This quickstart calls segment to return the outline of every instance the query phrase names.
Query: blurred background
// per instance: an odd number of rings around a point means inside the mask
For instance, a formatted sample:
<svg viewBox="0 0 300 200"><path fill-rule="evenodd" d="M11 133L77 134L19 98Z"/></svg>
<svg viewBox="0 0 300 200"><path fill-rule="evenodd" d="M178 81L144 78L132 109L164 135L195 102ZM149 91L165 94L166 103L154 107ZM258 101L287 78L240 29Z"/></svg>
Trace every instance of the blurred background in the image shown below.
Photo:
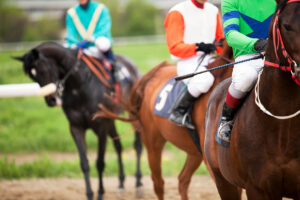
<svg viewBox="0 0 300 200"><path fill-rule="evenodd" d="M69 132L68 123L60 107L48 108L42 98L30 97L31 98L0 99L0 179L15 179L39 177L82 177L76 147ZM21 63L11 58L15 56L22 56L25 52L44 41L55 41L62 43L65 36L65 13L67 9L76 4L77 0L0 0L0 84L25 83L32 81L24 74ZM109 7L112 20L112 33L114 41L114 49L115 53L126 55L136 63L144 74L154 66L165 60L169 60L169 54L165 43L163 22L166 14L170 8L182 0L101 0ZM133 149L133 132L128 124L116 122L124 149L125 172L129 175L134 175L135 169L135 157ZM170 176L177 176L185 160L185 154L168 143L163 158L163 174ZM106 157L106 166L104 176L116 176L118 171L116 155L109 139ZM93 133L87 132L87 143L89 150L91 172L92 176L97 177L94 161L97 148L97 140ZM150 174L144 151L142 162L143 174ZM207 174L206 168L202 165L196 174ZM220 7L220 0L211 1L209 1Z"/></svg>

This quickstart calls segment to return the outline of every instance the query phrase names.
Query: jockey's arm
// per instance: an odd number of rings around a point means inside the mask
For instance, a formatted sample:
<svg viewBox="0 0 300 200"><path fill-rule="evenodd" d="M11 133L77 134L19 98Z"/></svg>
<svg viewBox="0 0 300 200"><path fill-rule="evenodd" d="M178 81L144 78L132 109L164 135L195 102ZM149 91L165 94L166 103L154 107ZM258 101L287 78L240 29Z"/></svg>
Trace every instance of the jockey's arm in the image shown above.
<svg viewBox="0 0 300 200"><path fill-rule="evenodd" d="M237 10L236 0L223 0L222 3L223 24L225 35L225 37L227 41L229 46L251 53L255 53L256 51L254 48L254 44L256 43L258 39L256 38L251 38L240 32L240 26L239 28L240 20L240 15L238 9Z"/></svg>
<svg viewBox="0 0 300 200"><path fill-rule="evenodd" d="M169 13L168 14L164 23L164 24L166 31L166 40L168 48L171 54L177 57L182 58L187 58L196 55L196 44L188 44L184 43L183 39L184 35L184 20L182 15L177 11L173 11Z"/></svg>
<svg viewBox="0 0 300 200"><path fill-rule="evenodd" d="M76 28L72 19L69 15L68 13L66 16L66 47L71 48L76 48L78 43L80 42L76 36L77 35L78 35L77 29Z"/></svg>
<svg viewBox="0 0 300 200"><path fill-rule="evenodd" d="M216 40L216 44L218 42L225 37L224 34L222 26L222 22L221 17L219 11L217 15L217 19L216 21L217 23L216 28L216 32L215 36ZM217 53L220 54L222 53L222 47L217 46L216 49L217 47Z"/></svg>
<svg viewBox="0 0 300 200"><path fill-rule="evenodd" d="M101 14L94 32L93 37L96 47L100 49L100 50L104 52L110 49L112 45L111 27L111 23L112 24L110 15L109 11L107 7L104 7Z"/></svg>

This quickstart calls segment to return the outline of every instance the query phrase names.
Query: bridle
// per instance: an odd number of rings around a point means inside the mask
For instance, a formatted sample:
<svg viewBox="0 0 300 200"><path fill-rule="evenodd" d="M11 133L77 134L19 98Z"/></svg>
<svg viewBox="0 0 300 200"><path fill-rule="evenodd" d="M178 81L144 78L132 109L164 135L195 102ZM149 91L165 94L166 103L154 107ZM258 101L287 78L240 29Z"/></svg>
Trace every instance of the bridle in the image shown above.
<svg viewBox="0 0 300 200"><path fill-rule="evenodd" d="M298 69L298 66L295 60L293 60L291 56L287 52L283 42L281 33L279 27L279 20L278 20L281 9L277 9L279 10L276 12L275 20L273 26L273 41L276 58L280 63L278 53L280 45L281 47L281 52L282 54L289 64L288 66L285 66L265 60L264 63L265 65L277 68L284 71L290 71L292 75L292 77L296 84L300 85L300 78L296 76L296 75L300 74L300 69ZM295 117L299 115L300 114L300 110L299 110L292 114L284 116L275 115L266 109L262 103L259 97L259 92L260 94L259 87L260 77L262 73L262 71L261 71L258 77L258 79L255 88L255 102L256 104L260 109L262 111L266 114L274 118L282 120L290 119ZM288 0L285 5L292 3L300 2L300 0Z"/></svg>
<svg viewBox="0 0 300 200"><path fill-rule="evenodd" d="M68 71L64 77L60 80L57 81L56 84L57 87L56 94L61 97L64 90L64 86L66 81L70 76L73 72L77 70L80 64L80 58L82 54L82 50L80 49L79 48L77 55L77 59L75 65L75 66L68 70Z"/></svg>
<svg viewBox="0 0 300 200"><path fill-rule="evenodd" d="M279 14L280 14L282 10L281 8L277 10L272 30L273 37L273 41L274 49L277 61L280 62L278 54L278 51L281 50L281 53L285 59L289 64L287 65L281 65L280 63L276 63L269 61L265 60L264 63L265 65L277 68L284 71L290 71L291 73L292 78L295 82L296 84L300 85L300 78L296 76L300 75L300 68L298 68L298 65L296 61L290 56L285 47L280 30L279 25ZM288 0L284 6L291 3L295 3L299 2L300 4L300 0Z"/></svg>

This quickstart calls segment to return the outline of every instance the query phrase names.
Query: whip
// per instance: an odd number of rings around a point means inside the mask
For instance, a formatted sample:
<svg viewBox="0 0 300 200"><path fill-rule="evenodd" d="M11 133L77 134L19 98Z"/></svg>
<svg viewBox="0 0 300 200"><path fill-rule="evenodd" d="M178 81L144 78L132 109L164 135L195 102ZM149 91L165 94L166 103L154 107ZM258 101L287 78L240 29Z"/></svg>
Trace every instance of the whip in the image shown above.
<svg viewBox="0 0 300 200"><path fill-rule="evenodd" d="M223 68L228 67L233 65L242 63L247 62L253 60L259 59L264 57L263 53L262 55L261 53L260 55L252 57L252 58L247 59L236 62L234 62L223 65L209 69L208 69L204 71L192 73L186 75L180 76L178 76L174 79L177 81L182 80L188 78L190 78L196 75L212 71Z"/></svg>

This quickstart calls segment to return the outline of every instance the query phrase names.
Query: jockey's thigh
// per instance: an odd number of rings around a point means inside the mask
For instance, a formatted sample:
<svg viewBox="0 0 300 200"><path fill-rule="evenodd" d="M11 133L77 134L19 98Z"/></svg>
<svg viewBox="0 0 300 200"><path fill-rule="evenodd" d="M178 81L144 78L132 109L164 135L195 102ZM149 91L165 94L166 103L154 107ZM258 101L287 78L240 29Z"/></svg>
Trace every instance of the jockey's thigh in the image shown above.
<svg viewBox="0 0 300 200"><path fill-rule="evenodd" d="M195 97L198 97L200 94L205 93L210 89L213 84L214 80L214 76L209 72L205 72L207 73L199 74L191 78L183 80L186 85L187 83L187 87L190 94ZM183 75L202 71L207 70L206 66L211 62L214 60L208 55L203 59L203 60L200 66L198 66L201 61L201 57L199 56L195 56L191 58L180 60L177 65L177 72L179 76Z"/></svg>
<svg viewBox="0 0 300 200"><path fill-rule="evenodd" d="M234 89L244 93L249 92L253 87L256 82L258 77L258 73L262 70L263 66L264 66L263 59L255 59L257 60L253 60L246 62L234 65L233 71L232 74L232 84L231 84ZM255 54L251 54L243 55L240 56L235 59L236 62L251 58L258 55L256 52Z"/></svg>

